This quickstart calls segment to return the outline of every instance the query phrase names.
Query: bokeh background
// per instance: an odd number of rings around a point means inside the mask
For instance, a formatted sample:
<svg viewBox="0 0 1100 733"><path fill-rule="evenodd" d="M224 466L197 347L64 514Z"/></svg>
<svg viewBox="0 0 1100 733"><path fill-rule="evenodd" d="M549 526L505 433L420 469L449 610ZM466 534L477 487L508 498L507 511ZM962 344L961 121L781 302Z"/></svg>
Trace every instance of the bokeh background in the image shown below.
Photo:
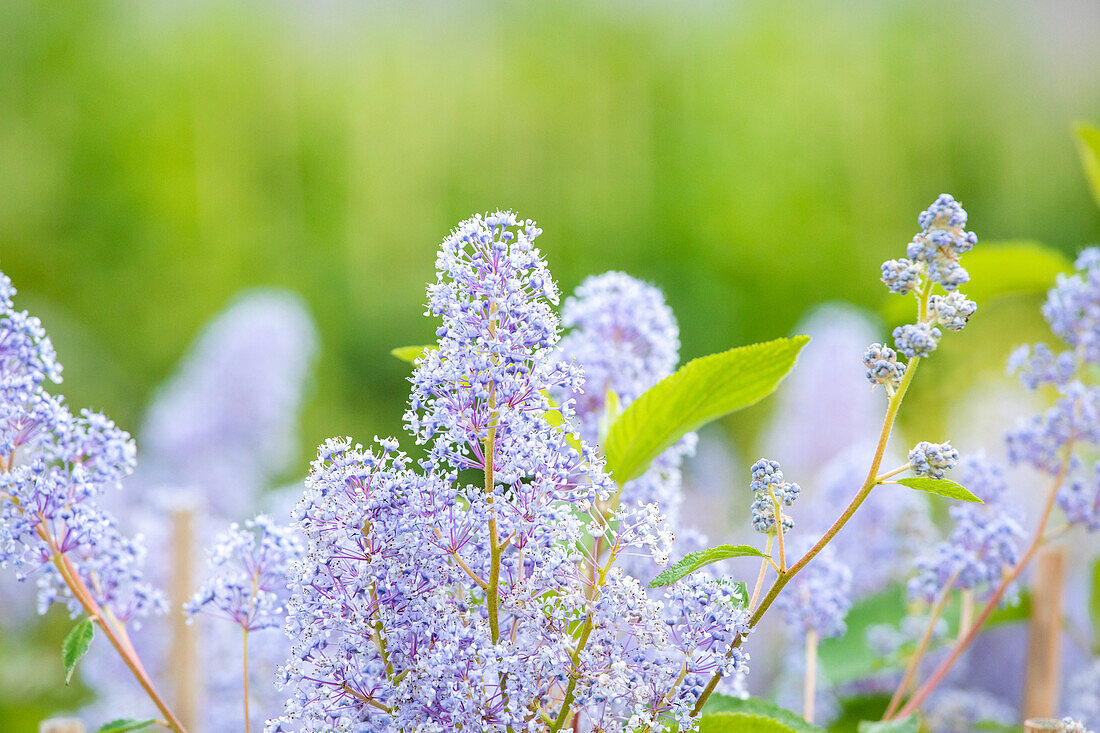
<svg viewBox="0 0 1100 733"><path fill-rule="evenodd" d="M546 2L136 2L0 2L0 266L20 289L20 306L41 315L66 366L64 392L72 405L93 405L136 431L151 393L171 372L200 327L244 288L275 284L301 294L320 326L321 350L302 420L298 476L317 442L336 433L368 438L399 431L407 366L388 355L394 346L426 342L435 330L421 307L437 244L455 223L476 211L511 207L545 228L540 243L565 293L591 273L617 268L659 284L679 317L685 358L787 333L816 304L841 299L880 314L886 296L877 276L881 260L899 255L915 230L915 214L945 190L962 199L982 240L1033 239L1069 254L1100 238L1100 211L1091 199L1074 149L1072 122L1100 120L1100 6L1094 2ZM945 350L943 373L957 380L1000 371L1008 346L1041 332L1035 302L1002 304ZM734 450L748 458L770 402L723 423ZM918 391L915 421L941 422L943 376Z"/></svg>

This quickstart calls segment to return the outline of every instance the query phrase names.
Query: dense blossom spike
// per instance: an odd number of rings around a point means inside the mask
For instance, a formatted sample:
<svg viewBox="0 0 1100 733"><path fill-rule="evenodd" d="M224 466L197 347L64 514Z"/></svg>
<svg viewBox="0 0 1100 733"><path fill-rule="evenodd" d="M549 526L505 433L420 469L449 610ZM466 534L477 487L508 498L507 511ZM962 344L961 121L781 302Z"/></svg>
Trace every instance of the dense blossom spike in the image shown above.
<svg viewBox="0 0 1100 733"><path fill-rule="evenodd" d="M893 349L878 343L873 343L867 349L863 357L863 362L867 369L866 375L868 380L874 385L889 385L894 388L901 382L905 372L905 363L897 361L897 354Z"/></svg>
<svg viewBox="0 0 1100 733"><path fill-rule="evenodd" d="M909 582L909 595L932 603L947 586L965 589L987 588L1000 582L1005 568L1013 565L1018 561L1025 534L1018 511L1003 501L1003 469L983 456L977 455L964 460L962 473L972 483L973 489L986 503L950 506L949 513L955 524L947 540L935 545L915 562L919 574Z"/></svg>
<svg viewBox="0 0 1100 733"><path fill-rule="evenodd" d="M557 289L533 240L541 233L535 224L500 212L462 222L443 243L437 261L438 280L428 288L428 313L439 318L438 346L417 360L406 418L407 431L429 450L417 466L388 438L367 449L340 438L321 446L304 496L293 514L308 547L292 573L287 630L293 641L292 655L280 673L289 695L285 717L268 725L271 731L531 730L545 721L575 713L605 731L661 730L665 715L689 728L691 709L712 673L746 671L747 657L733 645L749 631L739 591L701 576L657 599L614 563L623 554L640 553L665 563L672 534L659 506L634 500L611 504L616 489L587 440L571 445L572 395L584 393L580 368L558 359ZM564 421L547 421L548 394L566 395L558 406ZM574 305L581 313L600 310L598 302ZM485 478L469 484L471 468ZM665 315L634 313L637 321Z"/></svg>
<svg viewBox="0 0 1100 733"><path fill-rule="evenodd" d="M36 574L39 591L39 607L42 612L53 602L65 603L74 615L84 611L56 564L68 559L96 602L122 621L165 609L163 597L141 578L145 551L140 537L124 537L112 516L97 505L104 492L119 488L121 480L133 470L136 450L130 436L103 415L86 409L73 416L61 400L43 389L47 382L59 383L61 371L52 346L37 318L15 310L12 299L15 293L9 279L0 273L0 430L0 566L13 566L19 579Z"/></svg>
<svg viewBox="0 0 1100 733"><path fill-rule="evenodd" d="M750 488L754 493L754 500L751 507L754 530L765 533L776 533L776 503L788 507L792 505L799 495L801 490L798 484L785 481L779 462L762 458L753 464L750 469L751 477ZM784 531L794 528L793 519L781 513L782 527Z"/></svg>

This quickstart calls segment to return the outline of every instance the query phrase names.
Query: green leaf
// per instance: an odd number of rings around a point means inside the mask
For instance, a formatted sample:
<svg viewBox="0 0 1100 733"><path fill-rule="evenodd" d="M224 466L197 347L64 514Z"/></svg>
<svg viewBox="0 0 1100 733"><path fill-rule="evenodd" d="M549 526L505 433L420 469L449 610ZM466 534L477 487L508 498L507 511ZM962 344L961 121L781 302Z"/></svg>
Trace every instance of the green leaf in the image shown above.
<svg viewBox="0 0 1100 733"><path fill-rule="evenodd" d="M803 717L772 702L761 698L751 698L743 699L721 694L714 694L708 701L703 710L704 717L709 715L723 713L736 713L766 717L775 720L788 727L797 733L823 733L823 729L805 721Z"/></svg>
<svg viewBox="0 0 1100 733"><path fill-rule="evenodd" d="M1093 563L1092 570L1092 579L1089 597L1089 614L1093 629L1094 648L1100 653L1100 558Z"/></svg>
<svg viewBox="0 0 1100 733"><path fill-rule="evenodd" d="M936 479L923 476L898 479L897 483L910 488L962 501L973 503L983 503L981 499L964 487L957 483L947 479Z"/></svg>
<svg viewBox="0 0 1100 733"><path fill-rule="evenodd" d="M991 720L984 720L973 723L971 727L973 731L987 731L995 733L1018 733L1019 729L1018 725L1007 724Z"/></svg>
<svg viewBox="0 0 1100 733"><path fill-rule="evenodd" d="M147 719L141 720L126 718L121 718L106 723L95 732L98 733L128 733L132 731L139 731L155 723L155 719Z"/></svg>
<svg viewBox="0 0 1100 733"><path fill-rule="evenodd" d="M828 727L829 733L856 733L858 725L861 721L881 719L889 704L891 695L887 693L866 695L857 695L849 697L844 697L839 700L840 711L838 717L831 722Z"/></svg>
<svg viewBox="0 0 1100 733"><path fill-rule="evenodd" d="M90 618L85 617L72 629L63 642L62 647L62 656L66 671L66 685L70 683L77 662L88 650L94 636L94 625Z"/></svg>
<svg viewBox="0 0 1100 733"><path fill-rule="evenodd" d="M864 721L859 724L858 729L858 733L918 733L919 729L919 722L915 714L903 719L887 721Z"/></svg>
<svg viewBox="0 0 1100 733"><path fill-rule="evenodd" d="M709 564L722 560L741 556L770 557L757 548L747 545L720 545L703 551L695 552L689 554L679 561L665 570L650 582L649 587L653 588L670 585L690 574Z"/></svg>
<svg viewBox="0 0 1100 733"><path fill-rule="evenodd" d="M724 712L700 716L698 733L795 733L794 729L774 719L760 715L741 713Z"/></svg>
<svg viewBox="0 0 1100 733"><path fill-rule="evenodd" d="M1072 262L1062 253L1031 240L1012 240L1000 242L979 242L975 249L962 257L961 262L970 274L971 280L960 289L968 298L978 303L980 318L981 306L999 297L1045 293L1055 282L1057 274L1073 272ZM889 295L883 315L892 323L912 322L916 314L916 302L914 298Z"/></svg>
<svg viewBox="0 0 1100 733"><path fill-rule="evenodd" d="M1098 205L1100 205L1100 130L1084 123L1077 123L1076 128L1076 136L1081 159L1092 194Z"/></svg>
<svg viewBox="0 0 1100 733"><path fill-rule="evenodd" d="M412 346L405 346L392 349L390 353L395 357L403 361L410 363L415 363L416 359L422 354L433 349L438 348L434 345L422 345L418 346L414 345Z"/></svg>
<svg viewBox="0 0 1100 733"><path fill-rule="evenodd" d="M611 427L603 447L608 469L620 485L641 475L651 461L687 433L736 410L752 405L771 393L793 366L799 352L810 338L806 336L795 336L736 348L693 360L634 400Z"/></svg>

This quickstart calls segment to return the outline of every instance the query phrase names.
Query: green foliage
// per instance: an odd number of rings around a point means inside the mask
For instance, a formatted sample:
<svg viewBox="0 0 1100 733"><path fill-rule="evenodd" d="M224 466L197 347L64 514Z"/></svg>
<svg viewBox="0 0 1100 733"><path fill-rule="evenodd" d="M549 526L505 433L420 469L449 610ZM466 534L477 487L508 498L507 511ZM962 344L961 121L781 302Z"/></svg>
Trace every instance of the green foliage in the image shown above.
<svg viewBox="0 0 1100 733"><path fill-rule="evenodd" d="M833 684L840 685L862 679L881 671L885 668L882 659L873 653L866 645L866 632L868 627L878 624L897 624L907 611L905 586L899 584L862 599L854 604L846 618L847 629L844 636L822 640L819 647L819 656L825 677Z"/></svg>
<svg viewBox="0 0 1100 733"><path fill-rule="evenodd" d="M979 318L982 306L999 297L1045 293L1054 283L1058 274L1072 272L1072 262L1061 252L1034 241L1016 240L996 242L987 242L979 239L979 245L962 260L972 279L960 289L979 305ZM916 308L914 299L891 296L886 302L885 314L891 322L898 323L912 320Z"/></svg>
<svg viewBox="0 0 1100 733"><path fill-rule="evenodd" d="M757 548L747 545L730 545L726 544L691 553L661 573L648 584L652 588L670 585L705 566L718 561L731 558L749 556L767 558L767 554Z"/></svg>
<svg viewBox="0 0 1100 733"><path fill-rule="evenodd" d="M433 345L412 345L408 346L398 347L391 350L391 355L402 361L410 363L415 363L416 359L422 354L436 347Z"/></svg>
<svg viewBox="0 0 1100 733"><path fill-rule="evenodd" d="M830 724L828 729L829 733L857 733L859 724L864 721L880 719L887 709L891 696L887 693L880 694L860 695L842 698L840 702L840 711L836 719Z"/></svg>
<svg viewBox="0 0 1100 733"><path fill-rule="evenodd" d="M735 348L691 361L647 391L629 405L611 427L603 447L609 469L620 486L642 474L650 462L687 433L711 421L757 402L772 392L792 367L799 352L809 339L804 335Z"/></svg>
<svg viewBox="0 0 1100 733"><path fill-rule="evenodd" d="M1076 128L1076 135L1079 152L1091 192L1098 205L1100 205L1100 129L1083 123L1077 123Z"/></svg>
<svg viewBox="0 0 1100 733"><path fill-rule="evenodd" d="M788 727L796 733L823 733L822 729L806 721L803 717L768 700L760 698L753 698L743 699L721 694L714 694L708 701L703 710L704 716L722 713L734 713L760 716L770 718Z"/></svg>
<svg viewBox="0 0 1100 733"><path fill-rule="evenodd" d="M921 476L897 479L897 483L910 488L970 503L983 503L981 499L964 487L957 483L947 479L935 479L930 477Z"/></svg>
<svg viewBox="0 0 1100 733"><path fill-rule="evenodd" d="M90 618L85 617L77 623L63 641L62 648L62 656L66 672L65 682L67 686L71 680L78 660L86 654L94 637L94 625Z"/></svg>
<svg viewBox="0 0 1100 733"><path fill-rule="evenodd" d="M723 713L708 714L701 716L699 720L698 733L795 733L795 729L769 717L744 713L723 712Z"/></svg>
<svg viewBox="0 0 1100 733"><path fill-rule="evenodd" d="M858 729L858 733L918 733L919 729L919 721L915 714L904 719L887 721L864 721L859 724Z"/></svg>
<svg viewBox="0 0 1100 733"><path fill-rule="evenodd" d="M1094 650L1100 655L1100 559L1097 559L1092 566L1092 576L1089 597L1089 615L1092 625Z"/></svg>
<svg viewBox="0 0 1100 733"><path fill-rule="evenodd" d="M97 730L96 733L128 733L141 730L153 725L156 721L153 719L146 719L142 720L126 718L121 718L106 723Z"/></svg>

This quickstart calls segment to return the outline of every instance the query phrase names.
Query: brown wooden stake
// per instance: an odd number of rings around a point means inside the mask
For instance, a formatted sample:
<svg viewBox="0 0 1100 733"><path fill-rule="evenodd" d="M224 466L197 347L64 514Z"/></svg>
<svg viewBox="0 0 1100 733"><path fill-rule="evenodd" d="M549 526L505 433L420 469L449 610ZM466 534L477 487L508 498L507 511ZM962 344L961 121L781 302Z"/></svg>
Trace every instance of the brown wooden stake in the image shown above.
<svg viewBox="0 0 1100 733"><path fill-rule="evenodd" d="M85 733L85 729L84 725L79 719L71 718L53 718L41 722L39 726L39 733Z"/></svg>
<svg viewBox="0 0 1100 733"><path fill-rule="evenodd" d="M172 551L172 575L170 586L171 645L169 663L176 712L182 723L189 729L197 728L200 694L197 626L189 623L181 607L189 600L196 587L194 574L195 542L194 531L195 513L192 507L181 507L173 510L171 515Z"/></svg>
<svg viewBox="0 0 1100 733"><path fill-rule="evenodd" d="M1040 551L1036 559L1035 578L1032 589L1032 613L1030 623L1023 709L1024 717L1030 723L1032 719L1049 719L1054 715L1060 683L1061 661L1061 640L1063 624L1063 591L1065 571L1065 553L1063 548L1049 547Z"/></svg>

